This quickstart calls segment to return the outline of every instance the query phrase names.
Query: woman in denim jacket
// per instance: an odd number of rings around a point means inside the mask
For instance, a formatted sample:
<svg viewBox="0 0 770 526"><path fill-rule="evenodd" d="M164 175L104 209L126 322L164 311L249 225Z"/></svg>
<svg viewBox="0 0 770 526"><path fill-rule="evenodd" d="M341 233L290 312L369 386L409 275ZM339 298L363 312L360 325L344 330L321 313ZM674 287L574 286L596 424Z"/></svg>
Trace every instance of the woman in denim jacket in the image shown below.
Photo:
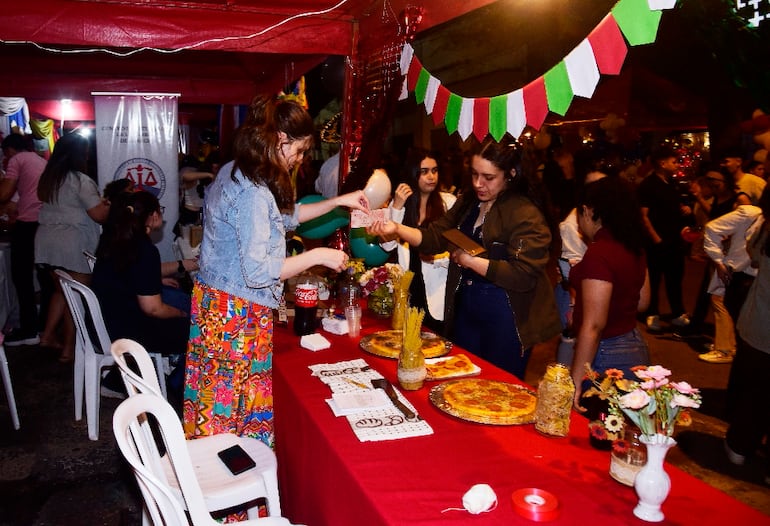
<svg viewBox="0 0 770 526"><path fill-rule="evenodd" d="M322 265L336 271L344 270L348 257L343 251L327 248L317 248L286 258L285 235L299 224L328 212L337 206L368 210L368 201L361 190L312 204L296 204L289 171L299 163L311 145L314 127L311 117L296 103L258 96L251 104L246 120L236 133L233 147L234 161L225 165L206 193L204 205L204 227L198 273L193 292L190 337L187 356L183 417L187 438L229 432L257 438L272 446L274 442L272 384L271 378L273 320L272 309L277 308L285 280L315 265Z"/></svg>

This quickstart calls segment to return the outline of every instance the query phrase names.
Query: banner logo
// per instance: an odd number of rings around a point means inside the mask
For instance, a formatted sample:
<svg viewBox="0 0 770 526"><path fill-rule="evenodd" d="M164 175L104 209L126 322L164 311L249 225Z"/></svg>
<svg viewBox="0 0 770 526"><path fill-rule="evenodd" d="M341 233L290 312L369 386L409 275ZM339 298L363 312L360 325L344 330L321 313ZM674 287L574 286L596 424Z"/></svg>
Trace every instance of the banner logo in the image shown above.
<svg viewBox="0 0 770 526"><path fill-rule="evenodd" d="M122 163L114 173L113 180L125 178L131 180L134 184L136 190L149 192L160 200L165 193L166 183L166 179L163 171L158 164L149 159L143 158L133 158Z"/></svg>

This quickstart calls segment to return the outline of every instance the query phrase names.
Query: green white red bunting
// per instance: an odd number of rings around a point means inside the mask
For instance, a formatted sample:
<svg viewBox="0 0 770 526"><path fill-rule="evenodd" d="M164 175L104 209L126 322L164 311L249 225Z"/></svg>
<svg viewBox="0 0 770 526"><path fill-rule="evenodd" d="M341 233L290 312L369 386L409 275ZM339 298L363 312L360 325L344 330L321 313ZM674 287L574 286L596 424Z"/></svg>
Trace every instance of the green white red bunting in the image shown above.
<svg viewBox="0 0 770 526"><path fill-rule="evenodd" d="M653 43L656 38L662 10L673 8L677 0L620 0L600 23L562 60L543 75L517 90L495 97L467 98L453 93L444 87L441 82L424 68L410 44L405 44L400 60L401 74L406 76L401 96L402 101L413 91L417 103L425 106L426 113L430 115L435 125L443 123L449 134L457 132L464 141L472 134L481 142L488 133L497 141L507 132L518 138L527 125L539 130L549 111L564 116L575 96L586 98L592 97L601 75L619 75L627 53L627 44L633 46Z"/></svg>

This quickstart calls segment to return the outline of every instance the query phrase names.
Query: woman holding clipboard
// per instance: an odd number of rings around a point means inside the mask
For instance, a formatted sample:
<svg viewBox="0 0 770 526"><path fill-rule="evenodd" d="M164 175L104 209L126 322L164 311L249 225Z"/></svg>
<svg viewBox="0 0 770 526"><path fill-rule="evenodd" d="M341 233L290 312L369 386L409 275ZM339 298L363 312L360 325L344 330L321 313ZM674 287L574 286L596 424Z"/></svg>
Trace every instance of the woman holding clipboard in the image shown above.
<svg viewBox="0 0 770 526"><path fill-rule="evenodd" d="M545 208L536 182L520 169L521 153L511 138L503 142L485 141L472 159L472 191L464 192L453 207L441 217L425 227L415 228L390 221L375 223L368 229L370 233L387 238L397 237L428 255L450 250L451 262L447 279L444 321L448 338L458 345L523 379L532 346L558 335L561 327L550 281L546 273L551 235L544 213ZM444 232L455 240L450 243Z"/></svg>

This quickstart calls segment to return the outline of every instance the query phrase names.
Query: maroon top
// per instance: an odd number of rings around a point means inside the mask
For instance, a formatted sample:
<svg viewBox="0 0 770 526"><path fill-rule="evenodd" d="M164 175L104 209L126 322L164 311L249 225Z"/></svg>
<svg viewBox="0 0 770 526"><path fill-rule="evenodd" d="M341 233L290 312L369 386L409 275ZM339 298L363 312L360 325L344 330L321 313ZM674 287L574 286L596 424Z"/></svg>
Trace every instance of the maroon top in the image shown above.
<svg viewBox="0 0 770 526"><path fill-rule="evenodd" d="M580 327L583 318L582 299L582 279L593 279L610 282L613 286L606 325L601 335L601 340L627 333L635 327L639 294L644 282L646 266L645 255L636 255L615 240L607 229L602 228L595 234L593 242L589 244L584 257L570 272L570 281L576 291L576 303L574 317L575 327Z"/></svg>

